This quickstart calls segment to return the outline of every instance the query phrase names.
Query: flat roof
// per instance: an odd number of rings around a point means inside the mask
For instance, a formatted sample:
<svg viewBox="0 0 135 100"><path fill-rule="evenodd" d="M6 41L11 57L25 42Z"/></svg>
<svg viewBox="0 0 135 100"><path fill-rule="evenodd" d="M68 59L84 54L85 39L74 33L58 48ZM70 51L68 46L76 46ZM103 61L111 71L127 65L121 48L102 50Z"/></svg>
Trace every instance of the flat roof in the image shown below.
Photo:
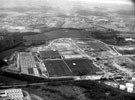
<svg viewBox="0 0 135 100"><path fill-rule="evenodd" d="M110 48L108 46L101 42L95 41L97 42L89 42L86 44L90 45L88 46L96 50L100 50L105 51L110 50Z"/></svg>
<svg viewBox="0 0 135 100"><path fill-rule="evenodd" d="M91 60L85 59L66 59L65 61L66 63L72 71L74 75L89 75L96 74L96 72L101 71L101 70L96 67Z"/></svg>
<svg viewBox="0 0 135 100"><path fill-rule="evenodd" d="M63 60L44 60L45 67L46 67L49 74L49 77L53 77L64 76L71 76L72 75L72 71L71 73L70 68L69 70L66 64L65 64Z"/></svg>
<svg viewBox="0 0 135 100"><path fill-rule="evenodd" d="M87 59L67 59L69 60L65 59L67 60L44 60L44 63L47 70L49 74L49 77L53 77L68 76L74 76L89 75L96 75L96 72L100 72L101 70L94 65L93 62Z"/></svg>
<svg viewBox="0 0 135 100"><path fill-rule="evenodd" d="M51 57L60 57L60 55L58 51L40 51L40 56L41 58L45 58L48 57L46 58Z"/></svg>

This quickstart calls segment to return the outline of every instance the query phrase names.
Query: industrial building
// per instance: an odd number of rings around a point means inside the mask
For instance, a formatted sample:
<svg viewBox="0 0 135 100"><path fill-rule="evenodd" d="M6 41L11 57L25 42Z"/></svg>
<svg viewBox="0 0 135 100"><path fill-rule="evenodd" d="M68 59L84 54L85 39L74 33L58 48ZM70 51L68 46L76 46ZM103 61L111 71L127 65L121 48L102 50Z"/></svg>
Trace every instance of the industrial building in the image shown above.
<svg viewBox="0 0 135 100"><path fill-rule="evenodd" d="M34 59L33 55L30 53L21 53L19 58L21 71L22 73L29 74L37 76L39 76L39 73Z"/></svg>
<svg viewBox="0 0 135 100"><path fill-rule="evenodd" d="M25 100L24 97L22 89L8 89L4 90L0 90L0 98L2 98L4 100ZM32 100L30 98L26 100Z"/></svg>
<svg viewBox="0 0 135 100"><path fill-rule="evenodd" d="M19 65L18 65L20 69L22 74L24 74L40 77L45 76L46 78L46 74L44 73L48 73L46 71L46 69L43 64L39 63L41 62L36 62L34 57L32 53L30 52L21 52L19 55L18 59L19 61Z"/></svg>
<svg viewBox="0 0 135 100"><path fill-rule="evenodd" d="M83 43L81 39L80 43L78 38L74 40L70 38L64 38L60 39L56 39L52 41L50 41L48 45L44 45L36 47L32 47L28 52L19 52L17 55L17 61L14 61L14 64L11 64L11 66L6 66L9 67L10 73L14 73L16 70L21 72L20 73L18 72L14 75L21 75L23 74L26 78L29 77L28 81L29 80L33 79L35 83L36 79L38 79L44 81L57 80L61 79L66 80L96 80L105 79L113 80L108 82L106 80L104 83L113 87L121 89L122 91L126 91L130 93L135 93L135 80L133 74L134 76L134 67L130 68L129 64L134 64L134 58L130 59L130 57L123 56L119 56L116 51L114 51L106 44L97 40L83 41ZM17 65L16 69L15 70L14 66ZM131 79L128 79L129 75ZM127 62L128 66L125 64ZM6 71L8 70L3 70Z"/></svg>
<svg viewBox="0 0 135 100"><path fill-rule="evenodd" d="M72 76L72 71L71 71L63 60L44 60L45 67L46 67L49 74L49 77L55 77L68 76Z"/></svg>
<svg viewBox="0 0 135 100"><path fill-rule="evenodd" d="M72 59L56 60L44 60L44 63L49 75L49 77L53 77L56 76L54 77L69 76L75 76L90 75L98 75L99 72L103 72L101 70L93 65L93 62L87 59L82 59L78 58L80 59Z"/></svg>
<svg viewBox="0 0 135 100"><path fill-rule="evenodd" d="M31 75L32 76L48 78L55 77L70 77L86 75L94 75L100 72L101 72L101 70L94 66L92 61L87 58L82 58L82 57L79 53L79 57L74 55L68 56L70 56L69 59L61 59L60 60L61 56L58 51L40 51L39 53L40 57L39 55L40 58L37 58L40 60L35 60L34 54L30 52L22 52L18 54L18 67L20 68L20 72L23 74ZM76 57L73 57L74 56Z"/></svg>
<svg viewBox="0 0 135 100"><path fill-rule="evenodd" d="M88 77L84 79L98 79L104 74L98 67L94 65L92 60L89 57L72 39L69 38L65 39L58 39L51 41L50 42L47 46L43 46L35 48L35 51L32 47L32 51L26 52L19 52L17 55L17 67L20 71L20 72L16 74L23 75L26 77L32 77L36 79L42 79L42 80L63 78L73 78L79 76L86 76ZM94 44L93 43L92 48L96 48L98 47ZM103 46L102 48L104 48Z"/></svg>
<svg viewBox="0 0 135 100"><path fill-rule="evenodd" d="M56 58L61 59L61 56L58 51L55 51L51 50L49 51L41 51L39 52L41 59L58 59Z"/></svg>
<svg viewBox="0 0 135 100"><path fill-rule="evenodd" d="M72 71L75 76L89 75L93 75L97 73L96 72L102 71L94 65L93 66L93 62L91 60L85 59L69 59L64 61L66 62L66 63Z"/></svg>
<svg viewBox="0 0 135 100"><path fill-rule="evenodd" d="M55 48L55 49L60 51L71 50L73 49L72 45L69 43L53 43L52 47Z"/></svg>
<svg viewBox="0 0 135 100"><path fill-rule="evenodd" d="M92 52L99 51L106 51L111 49L108 47L108 46L101 42L97 41L91 41L87 42L87 44L78 43L78 45L82 48L87 51L94 51Z"/></svg>

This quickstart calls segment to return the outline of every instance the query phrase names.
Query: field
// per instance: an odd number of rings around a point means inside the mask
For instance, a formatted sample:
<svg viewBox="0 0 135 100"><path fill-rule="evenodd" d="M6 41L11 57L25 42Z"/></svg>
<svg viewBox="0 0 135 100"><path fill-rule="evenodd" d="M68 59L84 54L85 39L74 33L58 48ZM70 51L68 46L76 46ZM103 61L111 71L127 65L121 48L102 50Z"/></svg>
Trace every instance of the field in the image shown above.
<svg viewBox="0 0 135 100"><path fill-rule="evenodd" d="M50 77L54 77L57 76L55 77L60 76L68 76L72 75L72 74L66 65L62 60L44 60L44 63L46 67Z"/></svg>

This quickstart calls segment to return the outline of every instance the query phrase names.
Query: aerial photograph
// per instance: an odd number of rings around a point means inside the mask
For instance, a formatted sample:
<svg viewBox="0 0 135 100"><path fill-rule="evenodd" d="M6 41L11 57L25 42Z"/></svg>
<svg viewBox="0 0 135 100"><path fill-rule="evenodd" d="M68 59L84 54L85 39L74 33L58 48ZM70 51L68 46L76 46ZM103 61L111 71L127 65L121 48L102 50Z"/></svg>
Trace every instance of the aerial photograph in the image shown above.
<svg viewBox="0 0 135 100"><path fill-rule="evenodd" d="M135 0L0 0L0 100L135 100Z"/></svg>

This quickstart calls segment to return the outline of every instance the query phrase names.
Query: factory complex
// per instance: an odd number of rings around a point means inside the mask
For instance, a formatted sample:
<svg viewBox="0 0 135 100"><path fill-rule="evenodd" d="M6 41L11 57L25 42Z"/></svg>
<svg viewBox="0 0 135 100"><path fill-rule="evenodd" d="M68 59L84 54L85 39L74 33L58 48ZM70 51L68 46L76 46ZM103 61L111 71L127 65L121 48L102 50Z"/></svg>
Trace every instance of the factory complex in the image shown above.
<svg viewBox="0 0 135 100"><path fill-rule="evenodd" d="M10 64L9 66L5 66L2 70L9 73L13 73L16 75L21 75L27 77L34 80L37 79L45 80L62 79L67 80L65 79L80 80L104 80L103 83L113 87L121 89L123 91L127 90L126 91L130 93L134 93L135 91L134 85L135 85L135 77L134 69L132 68L127 67L122 63L126 62L130 63L131 61L131 57L126 57L121 54L120 54L106 44L98 40L93 39L89 38L85 39L73 38L60 38L52 40L46 45L42 45L28 48L25 52L18 52L13 55L9 60Z"/></svg>

